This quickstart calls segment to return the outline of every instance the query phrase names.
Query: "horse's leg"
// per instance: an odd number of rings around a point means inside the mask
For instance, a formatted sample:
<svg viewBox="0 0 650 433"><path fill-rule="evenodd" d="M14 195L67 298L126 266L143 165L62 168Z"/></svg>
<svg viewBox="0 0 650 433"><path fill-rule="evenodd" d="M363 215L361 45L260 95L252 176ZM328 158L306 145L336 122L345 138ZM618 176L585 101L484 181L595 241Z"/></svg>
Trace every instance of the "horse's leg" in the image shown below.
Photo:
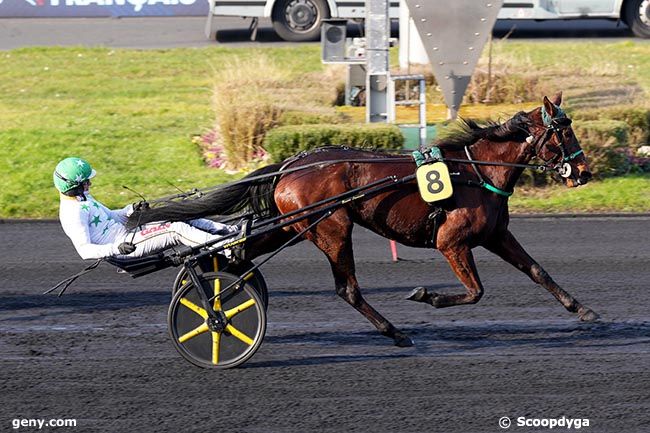
<svg viewBox="0 0 650 433"><path fill-rule="evenodd" d="M466 246L457 246L449 249L440 250L447 260L458 278L466 288L466 293L453 295L430 293L423 287L417 288L408 295L407 299L415 301L428 303L437 308L441 308L458 305L478 303L483 293L483 288L474 262L473 255L470 248Z"/></svg>
<svg viewBox="0 0 650 433"><path fill-rule="evenodd" d="M335 280L336 293L358 311L377 328L382 335L392 338L396 346L403 347L409 347L413 345L412 340L404 333L400 331L370 305L362 296L355 274L355 267L351 237L353 224L345 212L341 210L319 224L314 231L309 232L305 236L315 244L328 257Z"/></svg>
<svg viewBox="0 0 650 433"><path fill-rule="evenodd" d="M577 300L559 286L537 262L533 259L528 254L509 231L506 232L485 245L485 248L494 253L526 274L535 282L541 285L546 289L569 311L578 314L581 321L593 321L598 319L598 315L590 309L584 306Z"/></svg>

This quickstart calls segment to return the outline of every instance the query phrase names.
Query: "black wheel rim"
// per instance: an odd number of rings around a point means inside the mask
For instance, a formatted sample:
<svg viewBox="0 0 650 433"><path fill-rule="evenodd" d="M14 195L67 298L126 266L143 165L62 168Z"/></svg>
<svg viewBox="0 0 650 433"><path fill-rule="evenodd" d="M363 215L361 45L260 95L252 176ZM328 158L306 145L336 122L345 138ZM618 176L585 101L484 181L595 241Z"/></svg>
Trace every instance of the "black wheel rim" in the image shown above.
<svg viewBox="0 0 650 433"><path fill-rule="evenodd" d="M289 3L285 9L285 19L288 25L294 32L305 33L314 28L319 23L319 11L312 1L308 0L294 0Z"/></svg>

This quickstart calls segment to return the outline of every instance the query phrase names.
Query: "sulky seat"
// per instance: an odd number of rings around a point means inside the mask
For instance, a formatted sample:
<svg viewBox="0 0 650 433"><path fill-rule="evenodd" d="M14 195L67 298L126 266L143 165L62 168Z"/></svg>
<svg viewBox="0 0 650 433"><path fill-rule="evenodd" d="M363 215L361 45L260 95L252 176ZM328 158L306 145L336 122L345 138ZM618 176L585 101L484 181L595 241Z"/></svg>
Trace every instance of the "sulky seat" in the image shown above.
<svg viewBox="0 0 650 433"><path fill-rule="evenodd" d="M135 278L172 266L178 266L181 262L179 259L191 253L191 249L183 245L179 245L142 257L130 257L122 256L105 258L106 262L110 263Z"/></svg>

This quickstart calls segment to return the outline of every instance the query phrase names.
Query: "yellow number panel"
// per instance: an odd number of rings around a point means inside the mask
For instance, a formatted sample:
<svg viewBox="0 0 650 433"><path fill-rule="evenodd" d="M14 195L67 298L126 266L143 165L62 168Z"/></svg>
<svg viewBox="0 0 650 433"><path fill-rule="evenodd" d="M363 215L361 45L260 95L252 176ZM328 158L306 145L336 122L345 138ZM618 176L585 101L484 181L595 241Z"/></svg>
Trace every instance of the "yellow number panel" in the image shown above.
<svg viewBox="0 0 650 433"><path fill-rule="evenodd" d="M418 168L416 174L420 194L424 201L429 202L433 202L443 200L449 198L453 193L453 189L448 169L446 165L442 162L435 162L437 163L423 165Z"/></svg>

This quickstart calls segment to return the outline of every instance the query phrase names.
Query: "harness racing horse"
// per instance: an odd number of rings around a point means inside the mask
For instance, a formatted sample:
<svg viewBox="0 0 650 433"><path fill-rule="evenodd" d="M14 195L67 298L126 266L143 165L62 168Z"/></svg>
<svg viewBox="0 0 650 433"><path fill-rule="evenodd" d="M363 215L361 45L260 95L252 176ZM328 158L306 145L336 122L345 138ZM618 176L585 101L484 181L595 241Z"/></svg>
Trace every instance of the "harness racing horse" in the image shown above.
<svg viewBox="0 0 650 433"><path fill-rule="evenodd" d="M397 346L412 346L412 341L371 306L362 296L356 277L351 233L355 223L383 236L411 247L436 248L442 253L467 291L460 294L438 294L419 287L406 298L439 308L478 303L484 292L472 254L473 247L482 246L523 272L551 293L569 311L575 313L584 321L596 320L599 316L560 287L524 249L508 229L509 217L508 198L525 166L535 156L559 171L566 186L573 187L586 183L591 177L587 162L571 127L571 121L560 108L561 92L551 101L544 96L543 106L526 113L522 112L502 124L491 124L482 128L472 121L465 121L460 132L436 143L455 178L454 195L438 204L445 219L429 218L433 207L421 199L415 181L379 192L366 199L346 203L304 235L327 256L334 276L336 293L361 313L384 335L393 339ZM267 197L267 216L282 215L391 175L402 177L413 174L416 168L413 159L398 155L344 148L325 148L307 153L284 164L271 165L251 173L248 177L275 172L282 166L292 168L317 162L338 161L320 168L296 171L250 185L236 184L203 198L203 208L199 210L182 204L168 206L176 218L187 219L210 214L226 215L250 205L260 213ZM272 251L310 224L314 217L266 234L246 245L247 259ZM164 207L159 214L148 216L147 220L166 217ZM491 165L470 164L468 160L495 163ZM395 159L386 164L386 158Z"/></svg>

